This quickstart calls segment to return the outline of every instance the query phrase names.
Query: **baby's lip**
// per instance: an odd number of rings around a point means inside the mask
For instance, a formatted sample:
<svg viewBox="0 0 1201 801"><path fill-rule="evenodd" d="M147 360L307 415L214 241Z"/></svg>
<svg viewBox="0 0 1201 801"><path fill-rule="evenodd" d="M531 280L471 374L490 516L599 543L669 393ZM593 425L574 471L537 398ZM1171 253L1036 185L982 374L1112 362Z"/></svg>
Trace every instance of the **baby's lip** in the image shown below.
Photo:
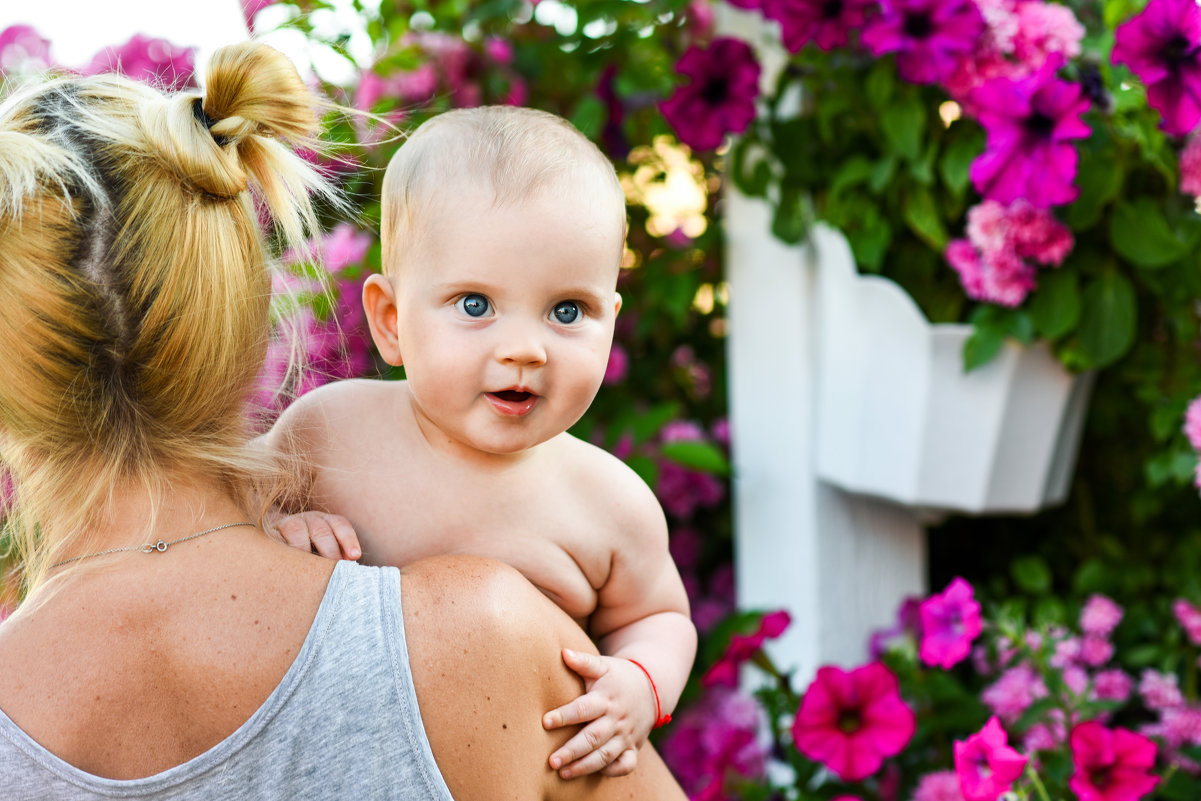
<svg viewBox="0 0 1201 801"><path fill-rule="evenodd" d="M493 391L486 393L510 402L521 402L538 396L526 387L516 386L500 390Z"/></svg>

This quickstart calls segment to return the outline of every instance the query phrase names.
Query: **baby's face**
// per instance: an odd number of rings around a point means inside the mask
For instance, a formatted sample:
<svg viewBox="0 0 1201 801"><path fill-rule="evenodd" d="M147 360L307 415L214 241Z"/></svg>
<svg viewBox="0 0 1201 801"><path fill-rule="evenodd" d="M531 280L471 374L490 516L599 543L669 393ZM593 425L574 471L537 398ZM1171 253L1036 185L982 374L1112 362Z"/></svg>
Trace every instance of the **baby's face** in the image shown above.
<svg viewBox="0 0 1201 801"><path fill-rule="evenodd" d="M531 198L499 208L490 208L490 198L469 195L446 201L422 246L402 267L397 289L397 320L400 351L419 419L456 443L487 453L506 454L526 450L566 430L586 411L600 385L606 367L619 300L615 290L622 234L611 202L600 202L595 194L545 190Z"/></svg>

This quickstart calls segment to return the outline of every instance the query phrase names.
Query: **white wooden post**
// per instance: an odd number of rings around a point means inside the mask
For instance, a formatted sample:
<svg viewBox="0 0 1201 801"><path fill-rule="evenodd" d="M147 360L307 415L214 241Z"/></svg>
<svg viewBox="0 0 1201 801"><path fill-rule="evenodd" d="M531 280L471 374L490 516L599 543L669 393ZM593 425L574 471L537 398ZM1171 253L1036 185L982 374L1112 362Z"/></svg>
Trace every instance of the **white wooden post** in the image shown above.
<svg viewBox="0 0 1201 801"><path fill-rule="evenodd" d="M770 211L764 202L743 197L727 185L724 212L727 274L730 285L728 352L734 481L735 564L739 606L745 608L788 609L794 619L790 631L770 650L781 668L797 668L803 681L824 663L853 666L863 661L870 632L890 622L901 599L925 590L925 532L909 509L885 501L849 494L820 481L816 472L816 356L818 347L816 267L811 248L785 246L769 233Z"/></svg>

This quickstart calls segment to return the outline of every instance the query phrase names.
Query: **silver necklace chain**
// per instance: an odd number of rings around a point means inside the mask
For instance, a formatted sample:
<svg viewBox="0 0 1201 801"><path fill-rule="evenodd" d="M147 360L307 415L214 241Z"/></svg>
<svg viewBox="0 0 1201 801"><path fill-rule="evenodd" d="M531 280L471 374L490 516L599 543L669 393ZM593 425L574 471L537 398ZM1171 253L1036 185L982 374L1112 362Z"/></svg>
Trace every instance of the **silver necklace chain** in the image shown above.
<svg viewBox="0 0 1201 801"><path fill-rule="evenodd" d="M145 553L163 553L171 546L228 528L237 527L255 527L252 522L234 522L224 524L174 540L166 541L160 539L154 544L149 543L142 545L121 547L73 557L56 562L50 565L51 569L76 561L115 553L139 551Z"/></svg>

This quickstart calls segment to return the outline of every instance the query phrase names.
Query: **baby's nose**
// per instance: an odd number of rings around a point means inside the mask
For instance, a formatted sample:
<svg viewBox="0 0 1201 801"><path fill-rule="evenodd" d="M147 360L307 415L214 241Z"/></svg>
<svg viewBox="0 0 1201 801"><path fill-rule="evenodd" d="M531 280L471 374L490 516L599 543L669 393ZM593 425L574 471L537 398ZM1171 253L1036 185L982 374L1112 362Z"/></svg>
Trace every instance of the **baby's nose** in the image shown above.
<svg viewBox="0 0 1201 801"><path fill-rule="evenodd" d="M514 324L506 326L498 341L496 352L496 358L503 363L527 366L537 366L545 363L547 358L546 348L537 326L529 324Z"/></svg>

